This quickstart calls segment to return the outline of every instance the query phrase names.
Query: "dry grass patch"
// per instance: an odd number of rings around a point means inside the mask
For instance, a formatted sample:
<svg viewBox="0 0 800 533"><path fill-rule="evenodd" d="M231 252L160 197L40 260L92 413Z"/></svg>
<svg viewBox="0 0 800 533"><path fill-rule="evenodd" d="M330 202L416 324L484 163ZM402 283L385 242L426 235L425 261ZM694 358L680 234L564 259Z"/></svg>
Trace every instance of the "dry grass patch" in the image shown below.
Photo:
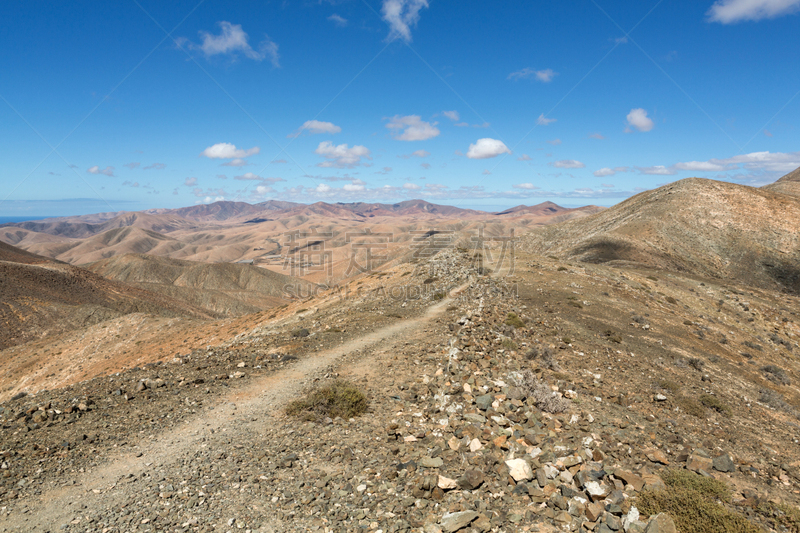
<svg viewBox="0 0 800 533"><path fill-rule="evenodd" d="M723 506L731 501L731 491L723 482L701 476L685 470L670 470L661 475L667 488L663 490L650 490L642 492L637 499L637 507L646 515L652 516L664 512L669 514L674 520L679 532L684 533L757 533L763 531L750 522L742 515Z"/></svg>
<svg viewBox="0 0 800 533"><path fill-rule="evenodd" d="M342 380L338 380L326 385L313 389L307 393L305 397L291 402L286 409L286 415L298 417L304 420L316 421L326 417L333 418L339 417L347 419L362 415L368 409L368 400L365 394L353 384Z"/></svg>

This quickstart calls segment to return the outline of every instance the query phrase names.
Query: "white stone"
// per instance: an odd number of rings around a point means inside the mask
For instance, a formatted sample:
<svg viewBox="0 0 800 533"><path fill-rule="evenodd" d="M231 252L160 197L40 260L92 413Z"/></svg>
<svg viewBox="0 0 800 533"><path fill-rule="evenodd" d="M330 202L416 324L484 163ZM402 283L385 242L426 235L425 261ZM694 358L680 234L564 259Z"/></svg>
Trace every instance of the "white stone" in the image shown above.
<svg viewBox="0 0 800 533"><path fill-rule="evenodd" d="M523 459L512 459L505 462L509 469L509 473L514 480L518 482L521 481L526 481L533 478L533 472L529 464Z"/></svg>
<svg viewBox="0 0 800 533"><path fill-rule="evenodd" d="M549 479L555 479L559 472L557 468L550 464L547 464L543 466L544 473L548 480Z"/></svg>
<svg viewBox="0 0 800 533"><path fill-rule="evenodd" d="M481 449L483 446L480 441L476 438L473 438L469 445L469 448L471 452L475 452Z"/></svg>
<svg viewBox="0 0 800 533"><path fill-rule="evenodd" d="M640 516L638 509L633 505L630 510L627 514L623 519L623 528L627 531L632 523L638 521Z"/></svg>
<svg viewBox="0 0 800 533"><path fill-rule="evenodd" d="M443 490L451 490L457 488L457 481L443 476L439 475L438 480L438 487Z"/></svg>

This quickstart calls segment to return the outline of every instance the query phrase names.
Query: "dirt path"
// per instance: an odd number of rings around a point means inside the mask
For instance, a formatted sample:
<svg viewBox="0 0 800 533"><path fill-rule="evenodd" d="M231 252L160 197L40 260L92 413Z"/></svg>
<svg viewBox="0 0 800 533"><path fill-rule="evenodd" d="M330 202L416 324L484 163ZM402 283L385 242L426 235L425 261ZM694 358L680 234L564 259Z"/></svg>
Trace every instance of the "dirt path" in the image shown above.
<svg viewBox="0 0 800 533"><path fill-rule="evenodd" d="M135 450L110 457L107 463L76 478L72 486L51 489L38 497L16 503L13 514L0 513L0 531L57 531L70 522L77 509L101 509L129 504L130 493L125 488L124 480L138 477L145 471L167 472L184 457L200 448L228 447L231 439L243 434L263 432L267 420L289 401L297 397L307 385L339 365L349 366L346 356L355 352L369 350L371 357L383 348L421 337L424 325L442 314L454 296L469 285L466 284L450 292L450 297L428 308L423 316L402 321L374 331L329 350L301 359L293 366L276 374L261 378L209 403L203 412L173 430L156 436L151 442L141 445ZM361 358L359 366L369 363Z"/></svg>

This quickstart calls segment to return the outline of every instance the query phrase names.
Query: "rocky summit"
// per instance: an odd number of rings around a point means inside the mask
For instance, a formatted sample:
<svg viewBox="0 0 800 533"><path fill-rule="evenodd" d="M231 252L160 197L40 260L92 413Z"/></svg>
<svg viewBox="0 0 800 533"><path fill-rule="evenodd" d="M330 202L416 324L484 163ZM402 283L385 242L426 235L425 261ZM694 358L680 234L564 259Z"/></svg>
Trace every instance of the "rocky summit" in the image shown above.
<svg viewBox="0 0 800 533"><path fill-rule="evenodd" d="M714 277L706 268L718 256L695 249L696 270L643 260L578 261L582 236L542 254L544 236L628 213L626 204L527 236L504 261L501 241L480 250L456 244L423 257L400 256L333 286L316 285L312 295L238 317L201 316L194 306L182 314L176 291L167 301L173 314L146 326L165 351L153 351L147 342L127 344L125 358L105 361L85 347L87 356L61 353L98 328L129 336L121 310L86 327L6 348L3 363L15 376L5 381L0 412L0 531L133 532L542 532L651 533L709 531L800 531L800 404L798 394L798 297L790 285L748 283L752 272L731 268ZM82 366L85 378L59 382L55 367L34 380L33 351L50 365ZM49 265L49 259L8 251L8 260ZM154 305L159 301L139 285L132 294ZM100 286L99 273L84 278ZM648 241L649 259L659 241Z"/></svg>

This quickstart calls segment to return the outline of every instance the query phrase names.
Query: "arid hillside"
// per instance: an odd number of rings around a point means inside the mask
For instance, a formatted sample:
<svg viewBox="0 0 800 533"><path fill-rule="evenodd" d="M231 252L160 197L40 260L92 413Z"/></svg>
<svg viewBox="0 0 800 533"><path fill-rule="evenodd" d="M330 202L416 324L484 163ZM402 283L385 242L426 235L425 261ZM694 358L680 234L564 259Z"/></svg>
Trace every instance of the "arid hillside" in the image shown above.
<svg viewBox="0 0 800 533"><path fill-rule="evenodd" d="M216 263L201 263L141 254L124 254L102 260L87 266L88 269L106 278L170 296L222 316L234 316L260 311L267 308L284 304L291 295L311 293L312 285L307 282L265 269L246 264Z"/></svg>
<svg viewBox="0 0 800 533"><path fill-rule="evenodd" d="M89 326L108 319L132 313L145 313L158 316L188 316L210 318L211 314L191 305L167 296L110 280L82 268L36 256L4 244L0 249L0 347L3 348Z"/></svg>
<svg viewBox="0 0 800 533"><path fill-rule="evenodd" d="M800 198L771 191L723 182L693 178L676 182L638 195L609 209L592 216L536 230L525 239L525 246L529 251L543 255L590 263L629 264L730 280L753 286L796 292L800 291Z"/></svg>
<svg viewBox="0 0 800 533"><path fill-rule="evenodd" d="M283 274L299 275L312 282L319 283L345 279L353 274L353 253L361 266L369 259L371 266L401 259L408 252L423 246L425 232L435 232L438 245L444 237L447 244L458 241L468 244L482 231L488 236L509 235L512 230L519 234L530 228L587 216L603 209L595 206L568 209L549 202L535 206L520 206L497 214L433 204L418 199L393 204L366 203L332 204L320 202L311 205L274 201L253 205L242 202L221 202L172 210L152 210L140 213L108 213L70 218L49 219L0 226L0 240L31 252L76 265L82 265L125 254L145 254L208 263L230 263L247 261ZM321 254L314 258L307 252L321 248ZM367 253L365 245L377 245ZM377 238L364 235L368 233L379 234Z"/></svg>
<svg viewBox="0 0 800 533"><path fill-rule="evenodd" d="M762 189L777 193L800 197L800 167L794 171L784 176L775 182L765 186Z"/></svg>

